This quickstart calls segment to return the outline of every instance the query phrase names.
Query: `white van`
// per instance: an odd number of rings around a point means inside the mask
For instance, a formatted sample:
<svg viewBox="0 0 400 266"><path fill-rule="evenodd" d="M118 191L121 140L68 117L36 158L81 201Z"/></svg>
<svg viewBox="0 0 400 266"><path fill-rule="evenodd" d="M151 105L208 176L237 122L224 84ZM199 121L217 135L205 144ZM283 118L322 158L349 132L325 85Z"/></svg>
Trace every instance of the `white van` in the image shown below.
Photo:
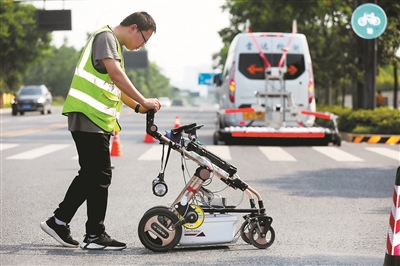
<svg viewBox="0 0 400 266"><path fill-rule="evenodd" d="M226 127L249 126L258 126L265 127L264 113L258 111L253 114L246 112L226 112L240 108L249 108L257 104L256 92L263 93L279 93L283 90L292 96L298 112L296 118L287 114L284 125L294 127L299 126L299 120L303 126L313 126L315 117L300 115L301 110L315 111L314 85L311 59L307 42L305 35L294 33L275 33L259 32L257 33L241 33L234 38L230 46L225 66L221 78L220 86L217 90L219 97L220 110L217 114L217 126L221 129ZM265 70L265 60L261 57L261 50L271 67L277 67L282 58L282 53L286 55L286 72L281 80L269 80L267 85ZM271 109L280 107L280 99L278 98L265 105ZM265 113L269 112L267 107Z"/></svg>

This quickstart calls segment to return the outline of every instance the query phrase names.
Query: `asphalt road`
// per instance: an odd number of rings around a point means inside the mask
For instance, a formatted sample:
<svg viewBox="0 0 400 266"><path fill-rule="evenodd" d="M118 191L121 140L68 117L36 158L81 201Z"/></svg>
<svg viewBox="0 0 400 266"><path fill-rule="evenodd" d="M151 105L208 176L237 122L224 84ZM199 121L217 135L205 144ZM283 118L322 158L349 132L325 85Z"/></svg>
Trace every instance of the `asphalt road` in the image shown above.
<svg viewBox="0 0 400 266"><path fill-rule="evenodd" d="M234 243L227 245L188 248L178 247L167 253L155 253L146 249L139 241L137 228L142 215L151 207L171 203L184 186L181 156L177 153L172 153L165 173L170 192L163 198L155 197L151 191L151 182L160 170L161 146L157 143L144 143L145 133L145 117L124 109L121 119L122 130L119 135L122 156L111 158L115 167L112 184L109 190L109 203L106 221L107 232L113 237L128 244L128 249L119 252L90 251L62 247L40 229L39 224L49 217L62 199L68 186L79 169L74 144L66 126L66 118L60 114L60 108L55 108L53 115L42 115L34 113L13 117L7 112L1 114L1 238L0 265L382 265L385 255L387 234L396 170L400 163L399 145L361 144L342 142L342 147L330 146L326 147L296 146L275 147L251 145L212 146L212 134L214 130L214 109L210 107L173 107L162 109L156 116L155 122L161 132L173 128L176 116L179 116L181 125L195 122L206 125L197 133L204 146L237 167L239 176L262 195L269 215L274 219L272 225L276 233L275 243L267 249L258 249L246 243L240 238ZM227 198L227 202L247 209L248 203L239 191L228 188L215 177L208 188ZM82 205L70 225L73 237L79 241L83 241L86 207ZM194 172L196 165L183 159L186 177ZM239 215L236 231L243 220Z"/></svg>

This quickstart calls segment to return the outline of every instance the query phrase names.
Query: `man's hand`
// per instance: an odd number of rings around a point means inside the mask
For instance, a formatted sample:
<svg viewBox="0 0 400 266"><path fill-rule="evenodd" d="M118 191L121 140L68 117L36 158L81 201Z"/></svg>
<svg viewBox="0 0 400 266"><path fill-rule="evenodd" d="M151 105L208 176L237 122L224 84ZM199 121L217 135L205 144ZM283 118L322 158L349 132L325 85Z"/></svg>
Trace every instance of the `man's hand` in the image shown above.
<svg viewBox="0 0 400 266"><path fill-rule="evenodd" d="M157 100L159 99L153 98L148 98L147 100L146 98L143 104L144 107L149 109L153 109L156 113L161 107L161 103Z"/></svg>
<svg viewBox="0 0 400 266"><path fill-rule="evenodd" d="M111 79L118 88L125 94L130 98L140 104L144 107L148 109L153 109L156 113L161 107L160 102L155 98L146 98L136 89L120 66L119 61L113 59L107 58L102 60L103 64L104 64Z"/></svg>

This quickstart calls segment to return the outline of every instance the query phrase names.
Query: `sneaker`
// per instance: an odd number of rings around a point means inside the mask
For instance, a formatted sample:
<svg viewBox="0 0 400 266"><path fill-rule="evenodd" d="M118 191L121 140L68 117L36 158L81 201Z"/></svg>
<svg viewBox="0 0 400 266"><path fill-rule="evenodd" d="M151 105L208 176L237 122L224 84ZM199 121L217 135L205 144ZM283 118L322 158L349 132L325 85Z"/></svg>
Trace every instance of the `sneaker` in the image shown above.
<svg viewBox="0 0 400 266"><path fill-rule="evenodd" d="M42 230L44 231L51 236L57 241L61 244L66 247L77 247L79 246L79 242L75 240L71 237L71 233L68 225L64 226L65 225L58 225L56 224L54 216L50 218L45 222L41 222L40 226L41 226Z"/></svg>
<svg viewBox="0 0 400 266"><path fill-rule="evenodd" d="M126 248L126 244L113 239L105 232L100 235L93 237L88 236L90 235L86 235L84 239L82 244L79 246L83 249L94 250L121 250Z"/></svg>

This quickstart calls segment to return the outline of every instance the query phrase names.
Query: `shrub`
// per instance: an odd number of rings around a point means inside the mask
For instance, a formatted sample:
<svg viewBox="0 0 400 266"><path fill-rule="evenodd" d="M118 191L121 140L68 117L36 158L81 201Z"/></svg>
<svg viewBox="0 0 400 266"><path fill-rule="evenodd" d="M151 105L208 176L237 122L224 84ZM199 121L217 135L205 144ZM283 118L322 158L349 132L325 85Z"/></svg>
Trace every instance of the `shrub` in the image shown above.
<svg viewBox="0 0 400 266"><path fill-rule="evenodd" d="M323 112L330 112L339 116L338 121L338 125L339 131L343 132L363 134L400 134L400 110L392 109L388 107L380 107L373 110L353 110L349 108L343 108L339 106L317 106L317 110ZM317 119L316 123L322 126L329 127L333 127L333 123L319 121L323 119Z"/></svg>

